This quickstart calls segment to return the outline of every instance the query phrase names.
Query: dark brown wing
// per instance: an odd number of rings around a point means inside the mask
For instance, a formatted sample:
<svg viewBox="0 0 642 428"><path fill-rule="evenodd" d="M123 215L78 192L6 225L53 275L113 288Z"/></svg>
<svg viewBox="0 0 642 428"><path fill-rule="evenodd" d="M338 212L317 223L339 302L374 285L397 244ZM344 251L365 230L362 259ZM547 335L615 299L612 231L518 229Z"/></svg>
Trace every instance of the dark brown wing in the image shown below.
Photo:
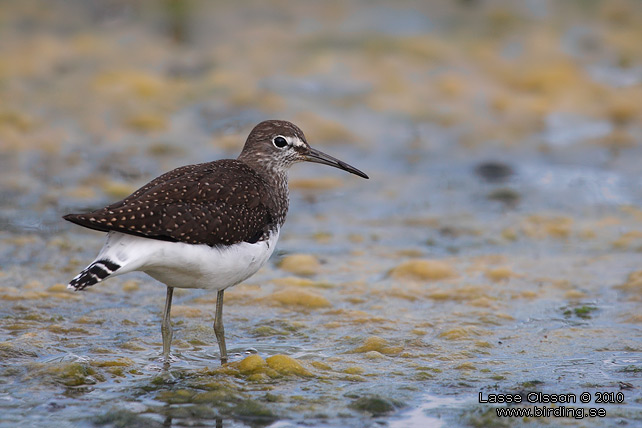
<svg viewBox="0 0 642 428"><path fill-rule="evenodd" d="M255 242L264 237L273 225L273 214L265 181L244 163L234 160L222 160L209 163L182 167L169 172L153 180L123 200L87 214L69 214L62 218L85 227L101 231L114 231L161 240L183 242L191 244L228 245L240 242Z"/></svg>

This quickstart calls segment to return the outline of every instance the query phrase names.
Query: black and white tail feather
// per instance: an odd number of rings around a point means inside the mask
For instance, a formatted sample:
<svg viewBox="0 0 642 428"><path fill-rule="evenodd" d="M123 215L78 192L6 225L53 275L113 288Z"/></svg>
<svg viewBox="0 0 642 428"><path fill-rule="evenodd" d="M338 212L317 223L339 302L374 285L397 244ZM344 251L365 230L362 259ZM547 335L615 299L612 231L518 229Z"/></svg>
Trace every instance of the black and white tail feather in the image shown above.
<svg viewBox="0 0 642 428"><path fill-rule="evenodd" d="M96 284L107 278L118 270L122 266L107 259L102 259L94 261L69 282L68 288L78 291L85 289L85 288Z"/></svg>

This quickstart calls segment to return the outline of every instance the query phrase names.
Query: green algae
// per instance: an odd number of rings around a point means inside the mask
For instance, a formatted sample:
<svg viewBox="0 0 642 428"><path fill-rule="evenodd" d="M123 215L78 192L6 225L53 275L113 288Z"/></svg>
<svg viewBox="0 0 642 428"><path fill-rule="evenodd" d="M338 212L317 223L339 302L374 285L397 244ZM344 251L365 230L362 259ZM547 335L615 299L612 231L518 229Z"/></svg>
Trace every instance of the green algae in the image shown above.
<svg viewBox="0 0 642 428"><path fill-rule="evenodd" d="M104 382L105 378L104 374L98 371L88 363L81 362L40 364L36 365L35 370L30 371L29 377L37 376L38 377L42 376L51 380L56 383L69 387L73 387L87 385L92 385L98 382Z"/></svg>
<svg viewBox="0 0 642 428"><path fill-rule="evenodd" d="M150 418L125 410L112 410L104 414L96 417L95 417L93 421L96 425L101 426L108 425L114 428L160 428L164 426L163 424Z"/></svg>
<svg viewBox="0 0 642 428"><path fill-rule="evenodd" d="M5 360L5 359L20 358L33 358L37 357L37 353L27 349L21 348L10 342L0 342L0 359Z"/></svg>
<svg viewBox="0 0 642 428"><path fill-rule="evenodd" d="M581 319L586 320L591 319L595 311L599 310L596 306L588 305L583 305L577 307L571 308L567 308L563 309L563 314L566 318L570 318L574 316Z"/></svg>
<svg viewBox="0 0 642 428"><path fill-rule="evenodd" d="M268 424L273 422L279 418L274 413L274 412L264 404L256 400L246 399L238 403L227 412L224 412L238 419L251 421L255 423Z"/></svg>
<svg viewBox="0 0 642 428"><path fill-rule="evenodd" d="M348 407L361 412L365 412L370 414L373 416L381 416L390 413L403 406L400 402L376 395L366 396L357 399L350 403Z"/></svg>

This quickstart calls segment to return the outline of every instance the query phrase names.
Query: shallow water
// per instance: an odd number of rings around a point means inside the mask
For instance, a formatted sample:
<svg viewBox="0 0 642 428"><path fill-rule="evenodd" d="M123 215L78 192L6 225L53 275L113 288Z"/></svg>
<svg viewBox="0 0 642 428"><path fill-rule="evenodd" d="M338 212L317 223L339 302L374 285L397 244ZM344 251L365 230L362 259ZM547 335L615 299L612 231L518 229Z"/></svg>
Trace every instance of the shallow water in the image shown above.
<svg viewBox="0 0 642 428"><path fill-rule="evenodd" d="M350 2L245 3L241 6L197 1L130 4L126 2L41 2L27 1L0 5L0 337L0 426L322 426L585 426L640 425L642 418L642 270L642 180L638 163L642 152L642 53L639 48L642 9L637 2ZM279 117L299 124L312 145L367 172L369 181L318 165L296 165L291 172L291 209L275 255L257 275L225 293L225 328L232 362L221 369L212 328L216 293L176 289L172 317L174 328L171 371L162 371L160 323L165 287L142 274L119 276L79 294L67 291L64 285L97 254L105 237L61 221L61 215L101 206L124 197L156 175L181 165L237 155L250 128L260 120ZM479 403L479 394L516 394L526 400L531 392L576 395L574 407L605 408L605 418L496 417L505 404ZM549 403L535 402L510 408L554 407ZM614 403L595 403L600 396Z"/></svg>

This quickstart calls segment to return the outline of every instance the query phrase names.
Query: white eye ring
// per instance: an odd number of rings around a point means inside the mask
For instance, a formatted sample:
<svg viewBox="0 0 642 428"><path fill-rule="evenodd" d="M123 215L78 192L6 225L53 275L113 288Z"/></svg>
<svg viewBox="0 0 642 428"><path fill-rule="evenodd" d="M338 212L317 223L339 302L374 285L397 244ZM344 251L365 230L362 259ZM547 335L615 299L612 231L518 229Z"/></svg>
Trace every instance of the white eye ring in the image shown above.
<svg viewBox="0 0 642 428"><path fill-rule="evenodd" d="M288 146L288 143L285 137L284 137L280 135L275 137L274 138L272 141L275 147L282 149Z"/></svg>

